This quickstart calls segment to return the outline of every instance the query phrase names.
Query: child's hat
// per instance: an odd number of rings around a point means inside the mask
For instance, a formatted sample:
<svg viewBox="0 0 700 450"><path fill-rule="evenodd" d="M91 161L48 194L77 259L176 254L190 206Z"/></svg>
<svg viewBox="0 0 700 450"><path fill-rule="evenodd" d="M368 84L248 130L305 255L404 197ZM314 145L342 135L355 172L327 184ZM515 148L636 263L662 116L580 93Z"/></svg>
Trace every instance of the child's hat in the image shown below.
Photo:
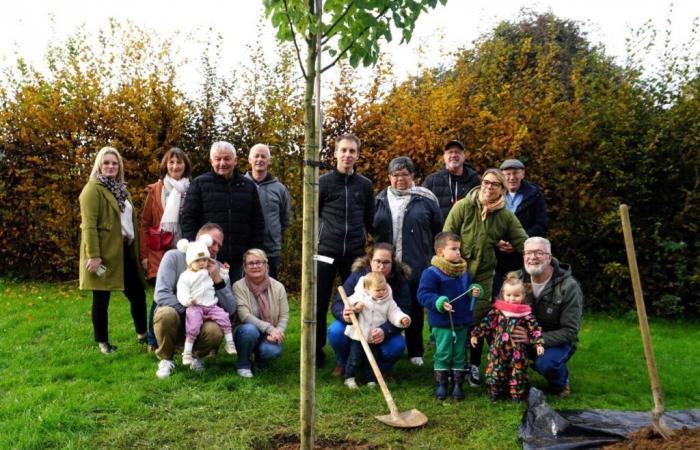
<svg viewBox="0 0 700 450"><path fill-rule="evenodd" d="M207 234L204 234L199 237L197 241L190 242L186 239L181 239L177 244L178 250L186 254L186 262L188 266L198 259L209 258L210 254L207 248L212 245L213 241L211 237Z"/></svg>

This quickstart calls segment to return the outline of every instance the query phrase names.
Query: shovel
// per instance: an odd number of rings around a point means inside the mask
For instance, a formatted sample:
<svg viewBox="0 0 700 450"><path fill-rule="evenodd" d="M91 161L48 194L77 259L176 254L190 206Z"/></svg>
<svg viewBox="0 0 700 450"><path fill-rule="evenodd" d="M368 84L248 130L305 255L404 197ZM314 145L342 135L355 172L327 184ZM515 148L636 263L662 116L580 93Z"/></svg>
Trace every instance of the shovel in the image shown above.
<svg viewBox="0 0 700 450"><path fill-rule="evenodd" d="M390 415L375 416L376 419L391 427L400 428L413 428L420 427L426 424L428 419L423 413L416 409L400 413L397 407L380 371L367 341L363 333L359 332L360 341L376 378L379 384L390 411ZM343 301L346 307L351 308L345 291L341 285L338 290ZM351 316L352 323L357 331L360 329L356 315L353 313Z"/></svg>
<svg viewBox="0 0 700 450"><path fill-rule="evenodd" d="M668 439L673 435L673 431L665 424L662 418L664 411L664 403L654 355L651 340L643 295L632 234L628 206L624 204L620 204L620 212L624 237L630 272L639 320L640 328L654 404L654 408L651 413L653 427L657 433L661 435L664 439Z"/></svg>

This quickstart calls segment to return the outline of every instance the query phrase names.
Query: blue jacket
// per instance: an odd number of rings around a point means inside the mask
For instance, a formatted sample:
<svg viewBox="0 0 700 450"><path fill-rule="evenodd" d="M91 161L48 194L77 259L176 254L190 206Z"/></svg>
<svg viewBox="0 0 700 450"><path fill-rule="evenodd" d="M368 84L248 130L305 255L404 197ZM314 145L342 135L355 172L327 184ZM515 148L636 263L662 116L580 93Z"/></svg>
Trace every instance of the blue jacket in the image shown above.
<svg viewBox="0 0 700 450"><path fill-rule="evenodd" d="M392 282L392 279L387 279L393 291L393 298L396 303L403 312L410 315L411 307L411 300L409 286L407 281L403 280L397 283ZM359 270L353 271L343 284L343 287L348 297L354 293L357 283L361 277L367 274L369 271L366 267ZM331 309L333 316L341 322L344 322L343 315L344 305L340 295L336 293ZM380 327L384 332L385 338L399 333L403 330L396 327L387 321Z"/></svg>
<svg viewBox="0 0 700 450"><path fill-rule="evenodd" d="M461 277L453 277L449 276L435 266L429 266L422 274L417 294L419 303L428 310L428 322L431 327L450 328L450 322L448 312L438 312L435 305L437 299L441 296L445 296L451 300L463 293L469 288L471 281L470 276L467 270ZM470 309L471 297L467 294L452 303L454 309L452 314L454 326L471 325L473 321L473 315Z"/></svg>

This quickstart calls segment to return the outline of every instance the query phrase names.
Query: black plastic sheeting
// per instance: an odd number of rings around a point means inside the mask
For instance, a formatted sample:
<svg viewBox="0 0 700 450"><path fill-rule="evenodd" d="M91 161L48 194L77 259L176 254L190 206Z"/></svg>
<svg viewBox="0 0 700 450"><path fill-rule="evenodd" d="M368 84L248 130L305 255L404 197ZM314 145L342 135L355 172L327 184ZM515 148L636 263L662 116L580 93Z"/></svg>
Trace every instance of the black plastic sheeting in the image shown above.
<svg viewBox="0 0 700 450"><path fill-rule="evenodd" d="M528 407L520 424L519 437L523 443L523 449L528 450L540 449L552 450L592 449L625 440L628 435L652 424L650 412L628 412L609 410L571 410L555 411L547 404L544 393L536 388L531 388L528 398ZM664 423L673 429L685 427L692 428L700 425L700 408L686 411L668 411L663 416Z"/></svg>

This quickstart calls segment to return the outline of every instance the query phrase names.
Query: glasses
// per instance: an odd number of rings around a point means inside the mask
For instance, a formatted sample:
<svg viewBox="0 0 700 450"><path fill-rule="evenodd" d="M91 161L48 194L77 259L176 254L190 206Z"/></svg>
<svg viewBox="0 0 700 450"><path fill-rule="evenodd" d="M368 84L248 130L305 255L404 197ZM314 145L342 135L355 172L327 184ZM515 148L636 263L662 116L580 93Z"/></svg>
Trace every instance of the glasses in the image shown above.
<svg viewBox="0 0 700 450"><path fill-rule="evenodd" d="M387 266L392 264L392 261L390 260L384 260L376 259L372 259L372 263L383 266Z"/></svg>
<svg viewBox="0 0 700 450"><path fill-rule="evenodd" d="M550 255L550 253L545 252L541 250L527 250L529 251L524 251L523 254L525 257L536 256L534 257L540 258L544 257L546 255Z"/></svg>
<svg viewBox="0 0 700 450"><path fill-rule="evenodd" d="M412 174L408 173L393 173L389 175L394 178L407 178L411 177Z"/></svg>
<svg viewBox="0 0 700 450"><path fill-rule="evenodd" d="M487 186L485 187L501 188L502 186L503 185L499 182L494 182L487 180L482 180L482 185Z"/></svg>
<svg viewBox="0 0 700 450"><path fill-rule="evenodd" d="M257 267L266 264L266 262L261 260L256 260L258 261L252 261L246 262L246 266L249 267Z"/></svg>

